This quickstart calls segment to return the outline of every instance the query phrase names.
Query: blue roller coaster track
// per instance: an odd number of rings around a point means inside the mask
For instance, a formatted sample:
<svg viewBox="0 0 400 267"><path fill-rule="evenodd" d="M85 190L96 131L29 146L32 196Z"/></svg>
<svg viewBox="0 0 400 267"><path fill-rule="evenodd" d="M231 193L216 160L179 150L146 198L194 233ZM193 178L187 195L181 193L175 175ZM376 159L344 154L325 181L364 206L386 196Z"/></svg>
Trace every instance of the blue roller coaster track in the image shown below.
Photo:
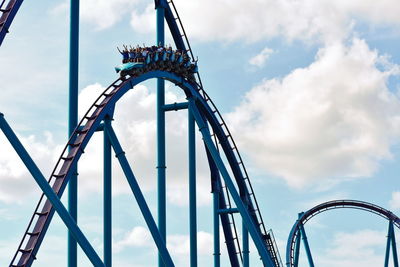
<svg viewBox="0 0 400 267"><path fill-rule="evenodd" d="M2 0L1 4L0 5L0 47L6 35L9 31L9 29L13 20L19 9L23 1L24 0Z"/></svg>
<svg viewBox="0 0 400 267"><path fill-rule="evenodd" d="M384 266L387 267L389 260L390 246L392 246L393 252L393 261L395 267L399 267L398 261L395 237L393 226L395 226L400 229L400 218L398 217L390 211L383 208L377 205L362 201L354 200L333 200L318 205L305 212L300 213L298 219L293 226L288 238L286 252L286 261L287 267L298 267L299 263L299 254L301 238L302 238L310 267L314 267L314 262L312 257L310 248L304 228L305 223L317 215L330 210L337 209L354 209L366 211L380 216L389 221L388 241L386 249L385 260Z"/></svg>
<svg viewBox="0 0 400 267"><path fill-rule="evenodd" d="M111 159L105 154L110 154L112 147L120 164L158 250L161 262L159 266L175 266L167 247L161 225L157 226L112 125L115 107L123 96L137 85L149 79L157 79L161 81L169 81L182 89L186 96L188 102L163 105L164 111L189 109L189 154L194 154L194 122L202 135L209 166L213 198L214 232L214 267L220 267L219 228L221 222L230 264L234 267L249 267L249 234L254 243L263 265L267 267L284 267L272 231L267 231L247 170L232 135L219 110L204 89L197 67L190 69L195 72L182 74L182 68L172 67L176 62L159 62L155 60L148 65L134 71L123 71L120 77L101 93L83 117L72 133L47 181L24 148L6 121L4 115L0 112L0 128L13 146L40 187L43 192L9 267L30 267L34 262L56 211L69 230L73 238L81 247L94 266L111 266L111 238L104 238L105 257L103 262L80 229L75 220L60 201L66 187L76 174L76 166L95 132L104 132L104 169L106 174L110 169ZM366 202L351 200L337 200L324 203L300 214L289 235L286 254L286 266L291 267L298 267L300 241L302 237L310 266L314 266L304 227L305 223L314 216L328 210L340 208L349 208L365 210L383 217L389 221L388 241L384 267L388 266L390 250L392 245L394 266L398 267L395 237L393 227L400 228L400 219L388 210ZM155 0L156 10L162 10L162 20L167 22L177 50L184 51L193 61L194 55L180 17L173 1ZM0 45L1 45L23 0L0 0ZM242 222L242 243L240 242L237 221L238 216ZM193 253L191 248L191 267L197 266L196 260L197 254ZM111 230L107 229L103 234L111 237ZM106 203L104 208L110 210L111 203ZM194 237L197 233L191 231L190 236ZM75 11L80 11L77 5ZM73 262L70 266L76 266Z"/></svg>
<svg viewBox="0 0 400 267"><path fill-rule="evenodd" d="M160 69L133 76L123 76L110 85L98 98L85 115L71 136L60 157L47 183L56 195L61 198L75 166L94 132L103 129L108 135L119 160L123 150L118 152L119 144L113 133L111 126L106 127L107 121L113 118L113 110L118 100L129 90L139 83L151 78L159 78L171 81L183 89L188 99L188 105L203 136L210 167L213 189L218 195L218 212L222 225L231 266L239 266L248 251L241 250L233 213L240 213L261 257L264 266L283 266L272 233L267 231L247 172L237 147L227 126L216 106L203 88L199 72L195 73L196 81L191 83L176 74ZM31 266L35 259L55 211L54 204L45 192L41 196L21 242L9 266ZM188 52L193 60L194 57L188 39L173 1L156 1L156 7L161 6L165 9L165 16L177 49ZM2 32L4 37L18 8L22 1L9 1L2 17ZM168 266L173 266L170 256L157 231L152 231L154 239L162 254L164 263ZM132 173L130 180L133 184L132 189L134 194L142 204L142 213L149 212L144 200L134 183L135 179ZM221 151L225 154L234 177L234 182L231 178L220 156ZM155 230L155 224L151 216L146 216L149 229ZM100 264L97 256L89 257L94 265ZM237 209L233 208L232 201L236 204Z"/></svg>

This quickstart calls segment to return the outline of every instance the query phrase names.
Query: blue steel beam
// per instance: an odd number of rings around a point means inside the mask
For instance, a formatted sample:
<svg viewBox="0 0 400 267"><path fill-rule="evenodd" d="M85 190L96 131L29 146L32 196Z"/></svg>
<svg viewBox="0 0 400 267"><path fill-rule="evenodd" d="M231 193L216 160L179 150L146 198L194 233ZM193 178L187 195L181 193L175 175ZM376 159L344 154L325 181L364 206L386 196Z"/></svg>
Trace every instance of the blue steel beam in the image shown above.
<svg viewBox="0 0 400 267"><path fill-rule="evenodd" d="M70 42L69 65L69 113L68 136L71 136L75 129L78 123L78 90L79 44L79 0L70 0ZM68 204L69 212L76 222L77 221L78 205L78 180L77 163L72 171L72 173L68 187ZM68 267L77 267L77 245L70 232L68 235Z"/></svg>
<svg viewBox="0 0 400 267"><path fill-rule="evenodd" d="M220 214L229 213L227 214L232 213L239 213L239 210L236 208L231 208L227 209L219 209L218 212Z"/></svg>
<svg viewBox="0 0 400 267"><path fill-rule="evenodd" d="M263 262L266 267L276 267L272 260L265 246L261 236L248 212L229 174L213 142L207 126L199 112L195 103L191 97L189 100L189 106L195 118L204 141L212 156L227 186L247 228L257 248Z"/></svg>
<svg viewBox="0 0 400 267"><path fill-rule="evenodd" d="M214 214L219 214L224 235L229 258L231 267L239 267L238 252L236 248L235 241L233 234L233 230L229 218L229 214L225 212L220 213L219 210L227 210L227 206L225 197L221 186L222 184L220 174L216 164L210 153L206 145L205 147L206 153L209 165L211 177L213 197L219 197L213 201L218 205L214 209ZM216 262L218 261L218 267L220 263L220 252L219 241L218 244L218 253L215 253L215 258L219 257ZM219 224L218 215L214 220L214 227L218 227L218 231L217 229L214 230L219 232ZM214 237L219 239L219 233L218 237Z"/></svg>
<svg viewBox="0 0 400 267"><path fill-rule="evenodd" d="M249 267L249 261L250 263L249 256L249 252L250 254L249 247L249 235L248 231L244 222L242 222L242 234L243 252L243 267Z"/></svg>
<svg viewBox="0 0 400 267"><path fill-rule="evenodd" d="M12 1L8 1L7 6L3 7L1 7L9 11L1 12L0 13L0 47L6 35L9 31L9 28L23 1L24 0L14 0ZM1 2L5 3L4 1Z"/></svg>
<svg viewBox="0 0 400 267"><path fill-rule="evenodd" d="M393 259L394 267L399 267L397 251L396 241L395 237L395 233L393 223L393 221L389 221L390 234L391 238L392 247Z"/></svg>
<svg viewBox="0 0 400 267"><path fill-rule="evenodd" d="M299 226L301 235L305 249L307 257L309 264L310 267L314 267L315 266L313 260L310 247L308 241L306 233L304 229L304 227L302 223Z"/></svg>
<svg viewBox="0 0 400 267"><path fill-rule="evenodd" d="M197 267L197 220L196 189L196 149L195 126L195 122L194 118L190 109L188 111L188 144L189 166L189 213L190 235L190 267Z"/></svg>
<svg viewBox="0 0 400 267"><path fill-rule="evenodd" d="M178 26L176 18L175 18L171 9L166 0L155 0L155 6L158 11L158 8L163 8L165 11L164 15L169 27L171 35L172 35L176 48L181 50L185 50L187 49L182 38L182 35Z"/></svg>
<svg viewBox="0 0 400 267"><path fill-rule="evenodd" d="M21 143L4 118L4 114L0 113L0 127L3 132L29 171L47 198L52 204L54 208L67 227L72 236L79 244L93 265L97 267L104 266L104 265L100 258L95 251L78 226L75 221L64 206L59 198L47 182L47 181L43 175Z"/></svg>
<svg viewBox="0 0 400 267"><path fill-rule="evenodd" d="M112 267L112 173L111 144L107 133L103 130L104 148L104 156L103 154L104 159L103 166L104 170L103 193L103 236L104 258L104 262L106 267ZM106 116L104 120L104 125L108 125L102 129L105 129L111 126L111 117Z"/></svg>
<svg viewBox="0 0 400 267"><path fill-rule="evenodd" d="M389 221L388 232L387 238L387 242L385 254L385 258L384 267L389 267L390 250L391 244L391 229L390 224L393 222Z"/></svg>
<svg viewBox="0 0 400 267"><path fill-rule="evenodd" d="M178 103L168 104L164 105L163 110L166 111L176 111L184 109L187 109L188 107L188 102L181 102L183 103Z"/></svg>
<svg viewBox="0 0 400 267"><path fill-rule="evenodd" d="M163 240L167 243L166 224L166 160L165 117L165 112L163 108L165 104L165 81L159 77L157 80L157 104L156 108L157 112L157 167L158 199L158 227ZM156 6L157 40L157 45L164 46L165 41L164 24L165 11L164 4ZM158 267L163 267L164 265L160 254L159 256Z"/></svg>
<svg viewBox="0 0 400 267"><path fill-rule="evenodd" d="M124 152L112 127L107 124L106 132L109 137L110 141L115 153L118 160L128 181L130 187L133 193L144 218L159 252L163 264L168 267L173 267L174 264L170 255L166 247L166 244L159 230L158 229L154 219L144 197L139 185L126 157Z"/></svg>
<svg viewBox="0 0 400 267"><path fill-rule="evenodd" d="M220 249L220 243L219 216L218 210L219 206L219 192L216 190L214 190L213 195L213 223L214 245L213 243L214 249L214 267L220 267L220 254L221 256Z"/></svg>

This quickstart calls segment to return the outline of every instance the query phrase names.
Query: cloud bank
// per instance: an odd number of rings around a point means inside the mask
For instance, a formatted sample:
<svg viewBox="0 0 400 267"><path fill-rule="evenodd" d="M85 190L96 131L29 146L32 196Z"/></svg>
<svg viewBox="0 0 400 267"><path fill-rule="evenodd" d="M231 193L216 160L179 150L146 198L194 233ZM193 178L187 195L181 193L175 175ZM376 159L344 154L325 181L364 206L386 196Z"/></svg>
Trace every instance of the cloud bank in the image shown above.
<svg viewBox="0 0 400 267"><path fill-rule="evenodd" d="M391 158L390 147L400 135L400 101L397 95L389 90L387 84L389 78L399 74L399 66L387 62L386 58L371 50L363 40L354 39L348 47L340 42L320 49L314 62L306 68L296 69L286 76L280 79L265 80L247 93L243 101L232 113L228 114L228 122L240 146L260 168L282 178L292 187L300 187L317 182L323 178L324 183L335 183L351 177L363 177L372 175L378 167L379 160Z"/></svg>

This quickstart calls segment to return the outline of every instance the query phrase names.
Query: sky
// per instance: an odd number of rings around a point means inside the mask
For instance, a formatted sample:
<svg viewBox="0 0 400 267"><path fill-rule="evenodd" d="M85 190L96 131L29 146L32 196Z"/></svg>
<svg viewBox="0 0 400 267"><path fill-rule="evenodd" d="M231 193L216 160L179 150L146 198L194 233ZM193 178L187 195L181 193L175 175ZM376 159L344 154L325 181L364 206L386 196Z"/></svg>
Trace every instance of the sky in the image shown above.
<svg viewBox="0 0 400 267"><path fill-rule="evenodd" d="M204 87L222 113L244 159L267 227L273 229L284 262L286 239L299 213L323 202L336 199L356 199L377 204L398 214L400 210L400 187L397 181L400 159L400 52L397 48L400 40L400 6L396 0L334 0L174 0L198 61ZM67 140L69 3L63 0L24 1L0 50L0 110L43 173L48 177ZM118 77L113 68L122 60L115 47L125 44L151 45L155 43L155 13L153 0L81 0L79 87L79 113L81 117L101 92ZM305 225L316 266L371 267L383 265L387 231L387 221L366 212L351 210L336 210L320 214ZM116 108L114 127L153 213L156 218L155 107L155 81L149 81L135 87L120 100ZM40 195L40 190L2 134L0 136L0 266L7 265L15 252ZM168 247L177 266L188 266L188 250L187 111L167 113ZM155 247L119 165L113 160L113 266L151 267L157 264ZM91 140L79 164L79 224L97 251L102 256L102 186L102 135L97 133ZM199 266L210 266L212 262L212 202L208 168L200 137L197 133L197 150ZM37 257L36 266L66 266L66 228L56 214ZM185 101L180 89L167 82L166 103ZM251 266L262 266L252 245ZM79 251L80 266L91 266L83 253ZM301 266L307 266L305 252L301 250ZM224 248L222 266L229 266ZM167 34L167 44L173 42Z"/></svg>

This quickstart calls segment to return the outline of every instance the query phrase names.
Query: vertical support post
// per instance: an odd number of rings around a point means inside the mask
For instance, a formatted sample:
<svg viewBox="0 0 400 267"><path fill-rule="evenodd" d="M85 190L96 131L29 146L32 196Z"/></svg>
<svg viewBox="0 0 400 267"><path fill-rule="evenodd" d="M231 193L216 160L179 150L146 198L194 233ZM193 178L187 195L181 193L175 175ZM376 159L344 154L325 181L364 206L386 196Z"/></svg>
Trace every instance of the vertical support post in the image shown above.
<svg viewBox="0 0 400 267"><path fill-rule="evenodd" d="M250 254L249 247L249 234L246 226L244 222L242 222L242 231L243 255L243 267L249 267L249 252Z"/></svg>
<svg viewBox="0 0 400 267"><path fill-rule="evenodd" d="M218 214L219 206L219 187L220 186L216 185L213 191L213 217L214 237L214 267L220 267L220 240L219 221L219 212ZM215 181L216 184L219 181Z"/></svg>
<svg viewBox="0 0 400 267"><path fill-rule="evenodd" d="M78 75L79 53L79 0L70 0L70 43L69 66L69 119L68 136L71 136L78 123ZM72 171L72 175L69 182L68 189L68 204L69 212L74 220L77 222L77 190L78 185L77 178L77 164ZM77 267L77 244L72 235L69 231L68 238L68 267Z"/></svg>
<svg viewBox="0 0 400 267"><path fill-rule="evenodd" d="M159 78L157 81L157 161L158 183L158 227L161 235L163 239L167 243L166 232L166 168L165 135L165 112L163 108L165 104L165 84L164 80ZM157 5L157 45L161 45L164 46L165 39L164 34L164 23L165 11L163 5ZM159 256L159 267L163 267L164 265L160 255Z"/></svg>
<svg viewBox="0 0 400 267"><path fill-rule="evenodd" d="M271 256L266 247L259 232L256 227L245 205L242 201L238 192L225 166L223 161L220 156L218 151L215 146L213 142L207 125L200 113L193 98L189 98L189 106L194 116L200 131L202 133L203 139L210 153L224 180L227 187L230 192L239 212L242 217L257 248L263 262L265 266L272 267L274 266Z"/></svg>
<svg viewBox="0 0 400 267"><path fill-rule="evenodd" d="M393 259L394 267L399 267L397 251L396 241L395 238L395 234L394 230L393 221L391 220L390 219L389 224L391 235L391 239L392 247Z"/></svg>
<svg viewBox="0 0 400 267"><path fill-rule="evenodd" d="M111 143L108 136L107 131L108 127L111 127L111 119L107 115L104 121L103 137L104 139L104 163L103 192L103 217L104 215L103 231L104 263L106 267L112 267L112 168L111 161L112 163L111 154Z"/></svg>
<svg viewBox="0 0 400 267"><path fill-rule="evenodd" d="M310 267L314 267L314 264L311 252L308 241L307 236L305 232L304 227L302 223L299 224L300 231L303 241L303 242L305 249L307 257L309 264ZM301 217L301 212L300 215Z"/></svg>
<svg viewBox="0 0 400 267"><path fill-rule="evenodd" d="M388 267L389 265L390 250L391 242L391 226L390 228L391 221L389 221L388 231L387 240L386 250L385 254L385 258L384 267Z"/></svg>
<svg viewBox="0 0 400 267"><path fill-rule="evenodd" d="M189 107L188 112L188 128L189 166L189 213L190 235L190 267L197 267L197 216L196 193L196 151L195 128L195 121L190 109Z"/></svg>

